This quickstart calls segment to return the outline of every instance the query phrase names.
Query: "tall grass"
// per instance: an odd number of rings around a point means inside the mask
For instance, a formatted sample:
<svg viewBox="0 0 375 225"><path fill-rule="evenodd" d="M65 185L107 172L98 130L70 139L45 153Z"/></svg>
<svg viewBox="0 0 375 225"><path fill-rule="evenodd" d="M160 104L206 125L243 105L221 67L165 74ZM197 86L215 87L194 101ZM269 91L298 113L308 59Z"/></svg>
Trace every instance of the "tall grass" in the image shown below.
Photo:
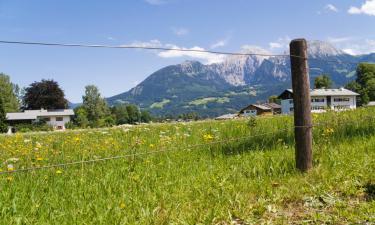
<svg viewBox="0 0 375 225"><path fill-rule="evenodd" d="M0 220L5 224L197 224L228 224L235 219L251 223L354 223L375 222L375 204L368 189L375 181L375 109L361 109L355 111L314 115L314 148L314 168L309 174L301 174L294 168L294 151L293 118L288 116L219 122L209 121L190 123L162 124L124 128L57 133L16 135L11 137L0 136L0 167L3 171L48 165L58 163L94 159L111 156L144 153L148 154L92 164L88 164L22 173L0 175Z"/></svg>

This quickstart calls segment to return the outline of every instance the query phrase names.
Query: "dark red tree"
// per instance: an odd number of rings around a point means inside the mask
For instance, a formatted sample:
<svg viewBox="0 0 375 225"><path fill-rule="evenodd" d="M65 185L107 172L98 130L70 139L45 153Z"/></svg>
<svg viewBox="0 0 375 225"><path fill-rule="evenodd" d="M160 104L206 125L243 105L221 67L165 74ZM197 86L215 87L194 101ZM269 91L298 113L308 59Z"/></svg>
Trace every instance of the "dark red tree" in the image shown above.
<svg viewBox="0 0 375 225"><path fill-rule="evenodd" d="M39 82L35 82L25 89L25 94L23 98L23 104L25 109L33 110L38 109L66 109L68 105L68 101L65 99L65 95L63 90L59 86L57 82L53 80L44 80Z"/></svg>

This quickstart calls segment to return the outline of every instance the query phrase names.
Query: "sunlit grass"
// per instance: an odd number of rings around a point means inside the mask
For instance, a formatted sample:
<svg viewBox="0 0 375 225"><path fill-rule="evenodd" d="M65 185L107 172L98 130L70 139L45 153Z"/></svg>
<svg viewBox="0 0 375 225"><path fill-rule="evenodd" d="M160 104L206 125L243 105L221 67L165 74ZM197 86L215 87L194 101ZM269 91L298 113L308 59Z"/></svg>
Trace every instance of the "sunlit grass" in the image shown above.
<svg viewBox="0 0 375 225"><path fill-rule="evenodd" d="M0 169L4 171L122 155L145 153L147 154L91 164L83 164L24 173L4 174L0 176L0 221L6 224L154 224L227 224L236 219L252 223L324 223L329 222L336 224L375 222L375 204L367 187L375 183L375 109L365 109L349 112L314 115L314 124L325 124L314 128L314 168L309 174L302 174L294 169L294 141L291 117L261 118L249 123L246 119L222 122L208 121L190 123L160 124L122 128L38 134L29 134L0 137Z"/></svg>

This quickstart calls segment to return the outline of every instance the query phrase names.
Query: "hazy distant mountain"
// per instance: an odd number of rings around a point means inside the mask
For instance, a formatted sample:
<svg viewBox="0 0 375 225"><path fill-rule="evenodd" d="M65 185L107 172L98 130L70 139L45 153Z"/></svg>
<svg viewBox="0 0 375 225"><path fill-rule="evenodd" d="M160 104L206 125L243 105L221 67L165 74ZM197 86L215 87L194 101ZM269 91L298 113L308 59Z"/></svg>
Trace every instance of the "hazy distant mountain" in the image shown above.
<svg viewBox="0 0 375 225"><path fill-rule="evenodd" d="M275 57L255 56L229 56L221 63L206 65L196 61L186 61L180 64L165 67L155 72L138 85L127 92L111 97L107 99L110 104L123 103L133 103L156 114L177 114L195 111L204 116L214 116L225 113L237 111L248 104L266 100L270 95L279 94L283 89L291 86L290 62L288 57L280 56ZM337 49L328 43L320 41L310 41L308 47L311 85L315 77L323 73L329 74L334 82L335 86L342 86L355 78L356 64L346 62L375 61L375 54L356 56L349 55L342 51Z"/></svg>

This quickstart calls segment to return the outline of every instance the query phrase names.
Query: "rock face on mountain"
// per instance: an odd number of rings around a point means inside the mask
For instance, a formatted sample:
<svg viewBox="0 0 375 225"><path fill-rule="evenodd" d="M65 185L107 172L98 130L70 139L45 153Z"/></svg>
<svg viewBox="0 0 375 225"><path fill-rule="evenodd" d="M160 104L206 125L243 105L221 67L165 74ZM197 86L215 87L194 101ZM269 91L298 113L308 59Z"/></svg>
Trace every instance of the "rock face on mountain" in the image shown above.
<svg viewBox="0 0 375 225"><path fill-rule="evenodd" d="M186 61L177 65L168 66L157 71L131 90L107 99L110 104L125 103L133 103L156 114L178 114L194 111L204 116L214 116L224 113L235 112L248 104L266 100L268 96L278 94L285 88L289 88L291 84L290 63L289 57L283 56L276 56L236 55L230 56L220 63L205 65L196 61ZM334 82L335 86L342 86L355 78L356 63L363 61L374 61L375 54L356 56L349 55L327 43L320 41L310 41L308 45L308 49L311 85L316 76L323 74L329 74Z"/></svg>

